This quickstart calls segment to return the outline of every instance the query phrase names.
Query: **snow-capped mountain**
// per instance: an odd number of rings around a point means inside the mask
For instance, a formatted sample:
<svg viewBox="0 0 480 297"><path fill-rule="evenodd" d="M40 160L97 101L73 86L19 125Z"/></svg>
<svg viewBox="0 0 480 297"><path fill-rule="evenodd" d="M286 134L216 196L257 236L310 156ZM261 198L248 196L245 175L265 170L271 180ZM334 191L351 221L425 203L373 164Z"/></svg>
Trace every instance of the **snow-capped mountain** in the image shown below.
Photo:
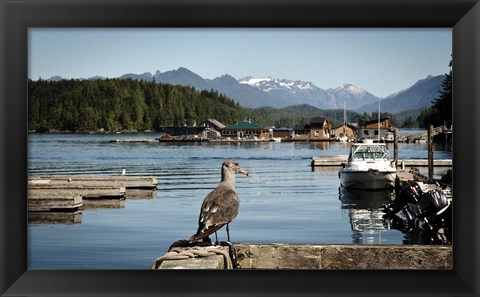
<svg viewBox="0 0 480 297"><path fill-rule="evenodd" d="M293 92L300 90L311 90L316 88L311 82L295 81L284 79L275 79L270 77L262 78L256 78L249 76L239 80L239 83L249 85L260 89L266 92L270 92L274 90L283 90L287 89Z"/></svg>
<svg viewBox="0 0 480 297"><path fill-rule="evenodd" d="M369 104L379 99L378 98L364 90L351 84L345 84L336 88L325 90L315 86L312 82L296 81L285 79L277 79L269 77L256 78L254 77L246 77L239 80L240 83L256 87L283 102L289 102L295 104L309 104L316 107L327 109L343 108L344 101L350 109L357 108L365 104Z"/></svg>
<svg viewBox="0 0 480 297"><path fill-rule="evenodd" d="M343 85L338 87L334 89L329 89L327 90L336 94L345 95L349 96L353 95L365 97L366 96L370 96L368 92L363 89L362 89L351 84L345 84Z"/></svg>
<svg viewBox="0 0 480 297"><path fill-rule="evenodd" d="M199 90L212 89L224 94L239 103L242 107L253 108L268 106L279 108L294 105L307 104L322 109L343 109L344 102L348 110L355 110L359 112L365 111L369 112L377 110L378 97L359 87L348 83L335 88L323 89L316 86L311 82L267 77L245 77L238 80L227 74L211 79L206 79L186 68L181 67L177 69L164 72L157 70L154 74L147 72L140 74L131 73L120 76L120 78L126 78L172 84L189 85ZM437 95L442 78L438 76L422 79L411 87L391 95L381 101L383 111L398 112L414 108L426 108L430 106L433 96ZM61 80L60 76L55 76L50 80Z"/></svg>
<svg viewBox="0 0 480 297"><path fill-rule="evenodd" d="M226 74L216 78L212 80L206 80L211 84L211 88L225 94L231 98L238 102L243 106L253 108L264 106L280 106L283 104L288 104L285 102L279 105L279 102L273 102L276 104L272 104L272 100L269 95L261 90L255 87L239 83L235 78L230 75Z"/></svg>

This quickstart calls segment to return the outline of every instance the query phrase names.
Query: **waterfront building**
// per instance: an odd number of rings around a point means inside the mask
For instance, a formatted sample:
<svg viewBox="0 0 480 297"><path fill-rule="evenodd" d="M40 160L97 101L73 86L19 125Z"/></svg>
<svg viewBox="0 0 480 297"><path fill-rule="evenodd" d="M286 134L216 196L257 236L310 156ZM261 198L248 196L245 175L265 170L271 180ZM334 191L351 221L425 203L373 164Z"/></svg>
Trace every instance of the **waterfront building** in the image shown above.
<svg viewBox="0 0 480 297"><path fill-rule="evenodd" d="M312 118L310 122L302 127L294 127L294 136L292 140L306 141L307 140L311 141L322 140L331 140L334 133L332 130L331 120L325 116L320 118Z"/></svg>
<svg viewBox="0 0 480 297"><path fill-rule="evenodd" d="M390 125L389 117L384 117L384 118L369 120L361 120L359 123L359 128L358 139L375 139L379 137L381 139L386 140L391 138L390 133L394 129ZM379 135L380 132L380 137Z"/></svg>
<svg viewBox="0 0 480 297"><path fill-rule="evenodd" d="M340 137L344 135L345 134L349 139L356 138L357 138L358 133L359 129L357 125L354 125L350 123L346 123L341 125L334 130L335 135L338 137Z"/></svg>
<svg viewBox="0 0 480 297"><path fill-rule="evenodd" d="M244 121L240 122L233 125L229 125L221 129L221 134L223 138L238 139L269 139L269 127L264 127L249 120Z"/></svg>

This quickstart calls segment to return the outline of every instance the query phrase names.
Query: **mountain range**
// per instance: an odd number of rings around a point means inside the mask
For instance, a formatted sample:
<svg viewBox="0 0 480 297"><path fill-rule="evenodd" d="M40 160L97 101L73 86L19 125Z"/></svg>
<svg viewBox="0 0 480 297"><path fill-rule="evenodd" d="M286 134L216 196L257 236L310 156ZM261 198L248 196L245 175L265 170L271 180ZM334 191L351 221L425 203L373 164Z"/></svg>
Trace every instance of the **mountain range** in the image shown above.
<svg viewBox="0 0 480 297"><path fill-rule="evenodd" d="M244 107L253 108L268 106L279 108L292 105L307 104L322 109L342 109L345 102L347 109L361 113L365 112L370 113L378 110L378 102L380 99L382 112L396 113L413 109L425 109L431 106L433 100L438 96L441 89L441 83L445 75L429 76L420 80L410 87L384 98L380 98L361 88L348 83L335 88L323 89L316 86L312 83L296 80L280 79L269 77L245 77L238 80L227 74L211 79L206 79L186 68L181 67L177 69L164 72L157 71L153 74L149 72L138 74L131 73L122 75L118 78L151 81L173 84L189 85L199 90L208 89L213 89L231 98ZM49 80L60 80L60 76L55 76ZM96 76L89 79L103 79L102 77Z"/></svg>

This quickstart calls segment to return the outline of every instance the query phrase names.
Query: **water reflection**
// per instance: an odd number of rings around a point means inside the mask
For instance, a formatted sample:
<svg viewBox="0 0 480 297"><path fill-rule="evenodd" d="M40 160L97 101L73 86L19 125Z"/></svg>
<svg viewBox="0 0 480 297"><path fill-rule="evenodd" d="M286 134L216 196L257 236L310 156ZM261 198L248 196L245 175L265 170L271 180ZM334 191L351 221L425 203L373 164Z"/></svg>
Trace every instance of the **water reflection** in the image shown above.
<svg viewBox="0 0 480 297"><path fill-rule="evenodd" d="M28 212L28 223L31 224L76 224L81 223L82 217L82 211L78 210L73 212Z"/></svg>
<svg viewBox="0 0 480 297"><path fill-rule="evenodd" d="M341 202L341 208L347 212L351 225L353 244L380 244L383 242L382 237L382 232L388 229L383 218L384 212L384 205L389 203L395 198L393 190L380 190L376 191L360 190L355 190L339 187L339 198Z"/></svg>
<svg viewBox="0 0 480 297"><path fill-rule="evenodd" d="M121 198L123 199L84 199L83 202L83 209L87 209L108 208L125 208L125 198Z"/></svg>
<svg viewBox="0 0 480 297"><path fill-rule="evenodd" d="M156 199L157 197L157 190L153 190L135 189L126 189L126 198L129 199Z"/></svg>

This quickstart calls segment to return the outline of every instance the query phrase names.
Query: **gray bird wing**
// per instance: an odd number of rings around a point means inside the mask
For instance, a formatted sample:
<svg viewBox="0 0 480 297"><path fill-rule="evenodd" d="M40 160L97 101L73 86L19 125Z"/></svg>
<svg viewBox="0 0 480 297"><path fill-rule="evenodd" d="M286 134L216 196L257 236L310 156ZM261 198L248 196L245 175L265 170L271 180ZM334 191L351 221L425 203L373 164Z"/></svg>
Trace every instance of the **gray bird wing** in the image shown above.
<svg viewBox="0 0 480 297"><path fill-rule="evenodd" d="M230 222L237 216L239 208L239 201L236 192L230 189L217 188L206 196L202 204L199 219L199 225L196 236L203 238L211 234Z"/></svg>

